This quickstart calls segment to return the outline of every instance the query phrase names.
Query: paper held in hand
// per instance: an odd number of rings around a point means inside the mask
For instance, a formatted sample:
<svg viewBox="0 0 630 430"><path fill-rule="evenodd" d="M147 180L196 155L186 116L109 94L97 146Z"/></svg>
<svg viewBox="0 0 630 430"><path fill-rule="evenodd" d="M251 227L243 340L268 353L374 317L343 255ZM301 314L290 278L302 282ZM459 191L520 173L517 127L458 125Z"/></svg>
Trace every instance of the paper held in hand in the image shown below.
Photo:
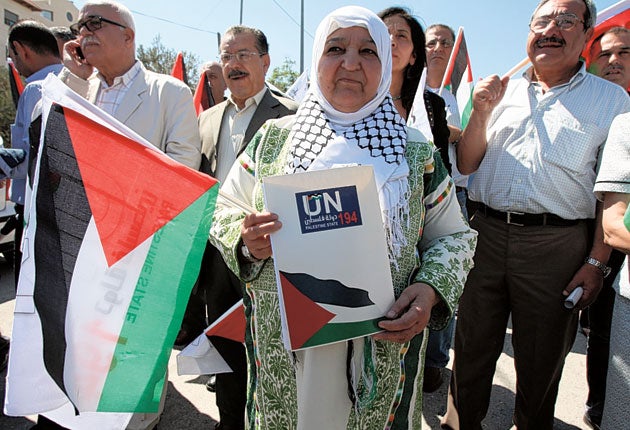
<svg viewBox="0 0 630 430"><path fill-rule="evenodd" d="M276 213L283 225L271 238L280 304L284 345L287 349L296 350L348 340L382 331L377 325L395 301L385 235L372 166L354 166L264 178L263 187L267 210Z"/></svg>

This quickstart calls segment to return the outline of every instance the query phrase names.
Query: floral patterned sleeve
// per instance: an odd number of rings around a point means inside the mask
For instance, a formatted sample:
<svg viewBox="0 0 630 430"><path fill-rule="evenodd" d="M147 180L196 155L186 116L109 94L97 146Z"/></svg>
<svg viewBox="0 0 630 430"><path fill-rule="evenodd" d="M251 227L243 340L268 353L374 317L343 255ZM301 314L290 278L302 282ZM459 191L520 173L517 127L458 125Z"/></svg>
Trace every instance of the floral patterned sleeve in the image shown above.
<svg viewBox="0 0 630 430"><path fill-rule="evenodd" d="M219 198L214 213L209 240L221 253L228 266L242 281L247 282L256 278L264 266L266 260L255 263L243 263L239 258L241 244L241 225L246 214L241 210L229 205L225 199ZM257 204L253 201L254 191L258 185L254 174L255 168L255 153L266 128L264 124L249 144L246 149L237 159L221 187L221 192L229 195L258 210L262 210L262 203Z"/></svg>
<svg viewBox="0 0 630 430"><path fill-rule="evenodd" d="M473 258L477 240L477 232L470 228L462 213L455 194L455 186L442 161L438 152L434 152L434 166L429 166L425 175L424 194L425 219L418 250L420 254L420 268L414 279L415 282L423 282L433 287L441 298L441 302L433 308L429 327L438 330L445 326L453 313L460 297L468 274L473 266Z"/></svg>

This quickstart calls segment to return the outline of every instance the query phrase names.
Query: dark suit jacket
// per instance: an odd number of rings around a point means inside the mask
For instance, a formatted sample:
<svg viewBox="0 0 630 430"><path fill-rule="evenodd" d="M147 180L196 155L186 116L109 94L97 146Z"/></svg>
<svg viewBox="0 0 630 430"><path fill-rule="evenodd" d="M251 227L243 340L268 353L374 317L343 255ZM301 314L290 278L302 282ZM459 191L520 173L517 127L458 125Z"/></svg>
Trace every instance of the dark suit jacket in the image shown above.
<svg viewBox="0 0 630 430"><path fill-rule="evenodd" d="M239 280L230 270L224 262L218 250L208 243L200 271L199 286L206 291L209 322L213 321L220 316L242 297L242 292ZM205 173L213 175L216 170L217 162L217 145L220 137L222 120L228 103L224 101L203 112L199 118L199 125L202 143L202 160L200 170ZM297 110L298 104L289 99L277 96L267 89L248 126L238 154L242 152L258 130L266 120L286 116L292 114Z"/></svg>
<svg viewBox="0 0 630 430"><path fill-rule="evenodd" d="M202 143L202 158L200 171L212 175L215 173L217 164L217 147L220 137L222 120L227 106L227 101L223 101L202 113L199 118L199 127ZM297 110L298 104L290 99L274 95L269 89L267 89L250 122L246 131L241 147L237 152L238 155L244 150L257 131L263 124L266 120L271 119L278 118L292 114Z"/></svg>

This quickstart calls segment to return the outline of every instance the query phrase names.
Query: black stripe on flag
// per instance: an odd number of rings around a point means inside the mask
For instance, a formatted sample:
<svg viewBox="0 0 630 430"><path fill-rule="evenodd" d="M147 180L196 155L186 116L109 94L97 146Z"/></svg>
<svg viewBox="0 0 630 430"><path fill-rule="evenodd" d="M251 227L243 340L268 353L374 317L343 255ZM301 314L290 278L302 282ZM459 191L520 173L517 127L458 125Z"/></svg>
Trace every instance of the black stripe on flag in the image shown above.
<svg viewBox="0 0 630 430"><path fill-rule="evenodd" d="M37 223L34 241L35 269L34 301L42 324L44 365L53 379L62 390L66 392L63 378L66 347L65 324L69 290L79 249L91 217L91 212L80 174L64 115L63 108L54 104L50 111L44 133L44 145L41 158L36 199L36 219Z"/></svg>
<svg viewBox="0 0 630 430"><path fill-rule="evenodd" d="M354 308L375 305L370 299L367 291L357 288L348 287L337 280L332 279L324 280L305 273L289 273L280 271L293 286L306 296L315 302L325 304Z"/></svg>

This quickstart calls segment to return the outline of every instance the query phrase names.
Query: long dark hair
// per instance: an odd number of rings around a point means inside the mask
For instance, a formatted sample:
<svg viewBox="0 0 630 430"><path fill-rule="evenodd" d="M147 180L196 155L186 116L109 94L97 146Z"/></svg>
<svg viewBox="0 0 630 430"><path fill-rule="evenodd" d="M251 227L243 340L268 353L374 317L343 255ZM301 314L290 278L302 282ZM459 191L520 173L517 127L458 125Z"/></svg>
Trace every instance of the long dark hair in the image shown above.
<svg viewBox="0 0 630 430"><path fill-rule="evenodd" d="M396 16L400 16L406 21L410 28L411 32L411 38L413 45L413 53L416 59L415 64L406 66L404 79L401 91L401 101L405 110L409 112L412 106L422 73L426 63L426 55L425 48L426 40L423 28L416 18L413 17L409 9L401 7L388 7L377 14L383 20L389 17Z"/></svg>

